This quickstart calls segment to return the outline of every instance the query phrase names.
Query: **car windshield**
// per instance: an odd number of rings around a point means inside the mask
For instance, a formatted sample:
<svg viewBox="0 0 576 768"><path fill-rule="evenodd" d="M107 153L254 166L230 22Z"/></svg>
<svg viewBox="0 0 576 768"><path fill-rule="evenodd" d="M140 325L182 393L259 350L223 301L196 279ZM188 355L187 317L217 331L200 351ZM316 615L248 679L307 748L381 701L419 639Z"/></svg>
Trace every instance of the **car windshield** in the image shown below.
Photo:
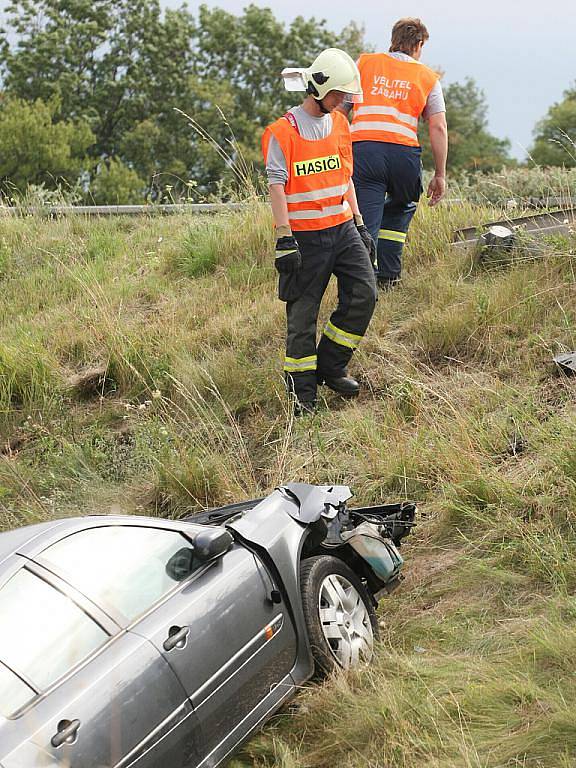
<svg viewBox="0 0 576 768"><path fill-rule="evenodd" d="M193 546L180 532L139 526L121 526L115 525L93 528L71 535L46 549L41 555L42 559L57 567L73 585L98 605L114 609L131 621L144 612L170 590L176 584L191 573L194 567Z"/></svg>

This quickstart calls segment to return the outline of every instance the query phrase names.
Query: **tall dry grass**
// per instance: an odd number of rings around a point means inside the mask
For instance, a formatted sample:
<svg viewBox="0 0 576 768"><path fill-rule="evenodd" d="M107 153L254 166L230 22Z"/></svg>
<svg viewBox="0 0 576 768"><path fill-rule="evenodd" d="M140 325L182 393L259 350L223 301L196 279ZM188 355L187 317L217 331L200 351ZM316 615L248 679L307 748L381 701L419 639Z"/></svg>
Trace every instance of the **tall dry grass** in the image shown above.
<svg viewBox="0 0 576 768"><path fill-rule="evenodd" d="M468 255L450 247L451 229L495 217L499 211L468 206L420 207L408 243L404 284L398 291L382 294L370 329L351 367L365 386L357 402L344 402L327 392L317 418L294 421L284 395L281 369L284 335L283 306L276 300L269 212L256 201L243 212L224 217L101 221L20 219L4 223L0 251L0 520L3 528L63 515L109 510L176 516L196 509L262 495L286 480L350 484L362 504L411 497L421 503L420 525L406 547L406 583L381 607L382 641L375 666L307 690L236 758L236 765L303 767L432 766L500 768L504 766L565 767L574 764L572 653L575 620L576 400L573 380L555 371L552 355L576 347L574 238L556 238L503 263L477 267ZM320 327L336 298L331 285L321 312Z"/></svg>

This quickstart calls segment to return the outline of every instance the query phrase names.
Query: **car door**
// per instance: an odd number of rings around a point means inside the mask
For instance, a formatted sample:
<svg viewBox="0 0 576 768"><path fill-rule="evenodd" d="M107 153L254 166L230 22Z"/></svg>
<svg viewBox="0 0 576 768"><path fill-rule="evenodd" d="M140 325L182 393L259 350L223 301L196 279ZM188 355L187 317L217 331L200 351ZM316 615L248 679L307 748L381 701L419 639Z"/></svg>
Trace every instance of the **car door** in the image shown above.
<svg viewBox="0 0 576 768"><path fill-rule="evenodd" d="M40 768L44 766L65 766L69 768L156 767L165 759L171 767L196 765L197 759L192 709L176 676L149 642L123 631L107 616L66 583L36 564L28 562L0 590L0 615L2 619L0 638L0 657L3 673L0 677L0 708L6 719L1 726L2 763L5 768ZM17 699L12 701L14 687L18 693Z"/></svg>
<svg viewBox="0 0 576 768"><path fill-rule="evenodd" d="M226 553L200 570L156 611L133 625L131 632L149 639L172 667L191 698L203 735L203 754L206 765L213 765L237 743L266 713L291 693L293 686L289 673L296 657L296 634L285 604L276 602L280 597L269 572L255 555L236 542ZM185 632L185 641L167 648L165 644L171 633Z"/></svg>

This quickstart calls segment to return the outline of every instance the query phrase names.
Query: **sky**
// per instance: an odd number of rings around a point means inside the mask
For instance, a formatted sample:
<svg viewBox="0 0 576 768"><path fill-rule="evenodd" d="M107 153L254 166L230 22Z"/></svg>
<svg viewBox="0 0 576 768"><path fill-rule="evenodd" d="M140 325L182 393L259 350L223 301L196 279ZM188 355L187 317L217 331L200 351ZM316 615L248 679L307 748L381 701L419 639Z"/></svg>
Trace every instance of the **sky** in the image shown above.
<svg viewBox="0 0 576 768"><path fill-rule="evenodd" d="M404 16L419 16L429 29L430 39L424 48L422 61L445 72L443 83L448 83L472 77L484 91L488 104L489 128L495 136L511 139L511 154L522 160L531 144L534 126L576 78L576 3L572 0L536 1L484 0L473 2L450 2L446 0L420 0L397 4L374 0L358 0L354 2L339 0L268 0L264 2L254 0L256 5L272 8L278 19L289 22L298 15L326 19L329 28L338 31L352 20L365 26L365 39L379 50L388 50L391 27L398 18ZM244 0L221 0L210 2L203 3L239 14L248 3ZM179 0L160 0L166 6L176 7L181 4ZM188 8L195 13L200 3L195 0L188 0Z"/></svg>
<svg viewBox="0 0 576 768"><path fill-rule="evenodd" d="M365 39L378 50L387 50L392 24L401 16L419 16L429 29L430 37L424 48L422 62L444 71L443 83L460 82L471 76L485 93L488 106L489 129L497 137L510 139L512 156L523 160L532 143L534 127L551 105L562 99L563 91L576 81L576 0L526 0L519 2L508 0L477 0L473 2L451 2L447 0L409 0L405 3L386 3L381 0L313 0L252 0L256 5L272 8L276 17L289 24L298 15L326 20L329 28L339 31L352 20L365 27ZM240 14L250 0L204 0L204 4ZM164 7L180 7L184 0L159 0ZM187 6L193 13L198 10L201 0L187 0ZM0 22L4 21L5 0L0 0ZM301 62L305 66L312 62Z"/></svg>

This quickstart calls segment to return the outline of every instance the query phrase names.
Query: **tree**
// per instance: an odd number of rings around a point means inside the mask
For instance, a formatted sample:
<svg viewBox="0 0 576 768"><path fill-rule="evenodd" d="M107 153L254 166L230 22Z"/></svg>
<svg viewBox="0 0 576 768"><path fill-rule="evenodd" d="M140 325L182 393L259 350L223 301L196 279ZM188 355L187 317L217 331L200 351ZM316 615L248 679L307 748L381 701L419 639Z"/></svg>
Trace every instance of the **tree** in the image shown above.
<svg viewBox="0 0 576 768"><path fill-rule="evenodd" d="M54 98L47 102L38 99L33 102L15 98L4 98L0 103L0 180L4 193L14 187L23 192L28 184L44 185L50 188L56 187L59 181L65 180L71 184L76 182L86 163L86 153L95 140L88 124L81 120L57 120L55 117L59 110L58 101Z"/></svg>
<svg viewBox="0 0 576 768"><path fill-rule="evenodd" d="M535 143L531 153L532 159L537 163L544 165L576 167L576 82L573 87L565 91L561 102L555 103L549 110L545 118L538 123L535 130Z"/></svg>
<svg viewBox="0 0 576 768"><path fill-rule="evenodd" d="M259 161L262 128L292 105L294 96L285 91L279 74L284 66L309 64L323 47L345 46L354 56L363 48L363 29L352 22L338 35L328 30L325 22L297 17L288 27L276 19L271 10L249 4L239 16L202 4L195 18L184 8L162 11L158 0L8 0L6 33L0 36L5 87L10 94L27 101L58 99L60 120L87 120L96 138L91 149L91 175L95 175L103 162L116 158L146 181L147 193L155 197L166 184L185 191L191 178L204 194L218 189L222 178L230 174L230 164L226 165L211 145L204 143L175 107L188 114L238 163L241 155L250 161Z"/></svg>
<svg viewBox="0 0 576 768"><path fill-rule="evenodd" d="M294 103L294 96L283 88L280 73L284 67L309 65L322 49L332 46L347 47L353 56L366 49L363 39L364 29L351 22L339 35L327 30L325 20L297 18L288 26L278 21L270 9L248 5L241 16L236 16L221 9L202 5L199 10L194 51L194 74L209 99L208 90L219 82L219 94L226 102L226 106L212 98L212 102L222 107L222 114L206 115L207 101L200 100L200 110L192 98L192 110L185 110L225 147L232 134L237 147L246 160L261 164L260 151L260 137L265 126L282 114ZM222 168L220 160L217 165Z"/></svg>
<svg viewBox="0 0 576 768"><path fill-rule="evenodd" d="M194 31L192 16L185 10L167 11L163 17L157 0L20 0L11 0L6 10L8 25L16 39L16 45L9 44L10 35L4 34L3 53L6 89L16 96L29 100L58 96L63 119L80 117L89 121L97 138L92 152L96 160L116 154L119 141L136 122L167 108L166 100L176 96L180 78L191 66L190 40Z"/></svg>
<svg viewBox="0 0 576 768"><path fill-rule="evenodd" d="M146 189L146 184L133 169L128 167L120 159L112 158L110 160L101 164L90 185L90 199L95 204L107 204L116 205L141 203Z"/></svg>
<svg viewBox="0 0 576 768"><path fill-rule="evenodd" d="M449 138L448 169L452 171L459 170L480 170L487 171L497 169L510 161L508 155L510 143L507 139L499 139L488 132L487 106L485 97L473 79L467 78L463 84L453 82L444 91ZM421 138L424 151L424 167L433 167L426 127L421 128Z"/></svg>

